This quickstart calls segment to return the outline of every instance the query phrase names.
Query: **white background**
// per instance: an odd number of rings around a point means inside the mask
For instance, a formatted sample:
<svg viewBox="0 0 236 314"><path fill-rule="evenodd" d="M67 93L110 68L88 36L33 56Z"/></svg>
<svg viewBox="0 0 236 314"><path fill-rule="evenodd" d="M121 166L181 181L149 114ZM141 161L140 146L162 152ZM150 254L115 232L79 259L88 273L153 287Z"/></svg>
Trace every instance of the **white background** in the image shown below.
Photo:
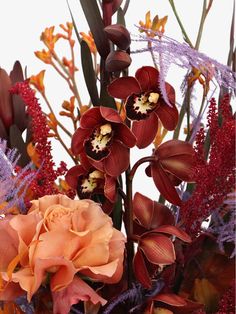
<svg viewBox="0 0 236 314"><path fill-rule="evenodd" d="M34 51L45 48L40 40L40 33L47 27L55 25L57 31L60 23L64 24L70 20L70 16L66 0L42 0L38 1L26 0L0 0L0 38L1 42L0 55L0 67L4 68L9 73L15 61L19 59L24 69L26 66L28 75L36 74L43 69L46 69L45 80L46 90L48 97L56 112L59 112L61 103L71 96L66 85L50 68L35 57ZM233 9L233 0L214 0L212 8L206 21L201 44L199 50L220 62L226 65L229 46L229 37L231 21ZM153 18L157 13L161 17L168 14L168 19L165 34L183 43L183 41L180 29L172 12L168 0L131 0L130 4L126 17L127 26L131 33L137 34L137 29L133 26L138 24L139 20L144 21L146 12L150 10ZM192 42L195 43L201 14L203 0L175 0L176 7L187 32ZM143 175L143 167L138 170L134 189L146 194L148 196L155 198L157 192L151 180ZM78 0L69 1L79 31L88 32L88 27ZM152 65L149 55L132 55L133 62L130 68L131 76L139 66L148 65ZM88 100L85 86L82 80L80 61L80 53L77 45L75 52L77 57L77 64L80 69L78 76L78 88L85 105ZM184 73L175 70L168 75L168 80L176 89L177 97L177 101L181 102L181 95L178 88ZM69 167L73 165L71 161L58 144L55 143L53 153L57 165L61 159L66 161ZM151 147L146 150L139 151L135 149L133 153L134 159L151 153ZM58 54L62 56L67 55L67 49L61 48ZM63 123L67 123L66 118L61 118Z"/></svg>

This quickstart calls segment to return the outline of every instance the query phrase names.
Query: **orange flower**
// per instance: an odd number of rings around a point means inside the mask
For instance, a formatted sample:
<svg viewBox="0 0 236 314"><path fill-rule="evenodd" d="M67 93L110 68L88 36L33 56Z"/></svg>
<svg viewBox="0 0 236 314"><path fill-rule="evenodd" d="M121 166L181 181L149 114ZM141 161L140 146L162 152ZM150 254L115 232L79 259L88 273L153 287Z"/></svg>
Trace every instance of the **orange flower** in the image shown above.
<svg viewBox="0 0 236 314"><path fill-rule="evenodd" d="M53 33L55 28L56 27L52 26L48 28L45 28L44 33L43 31L40 38L43 42L48 48L51 52L54 48L55 44L60 37L59 34L54 35Z"/></svg>
<svg viewBox="0 0 236 314"><path fill-rule="evenodd" d="M87 35L86 33L82 32L80 32L80 36L81 35L83 40L87 43L90 49L91 53L95 54L97 53L97 49L95 43L91 32L89 30L89 34Z"/></svg>
<svg viewBox="0 0 236 314"><path fill-rule="evenodd" d="M109 216L104 213L98 204L90 200L73 200L63 195L57 195L45 196L37 200L32 201L32 206L28 215L18 215L12 218L7 230L13 234L15 238L13 245L14 251L9 258L8 251L1 250L1 243L9 243L9 241L2 241L2 231L0 234L0 255L3 260L1 264L5 265L2 274L4 280L10 282L18 283L23 290L27 292L28 301L32 296L37 290L45 281L50 272L50 286L53 296L55 302L60 302L61 298L54 297L59 294L70 299L77 298L77 300L83 299L83 294L87 293L87 299L89 299L94 303L98 303L105 304L106 301L98 295L84 282L74 275L78 272L96 281L101 281L105 283L114 283L119 281L123 272L123 258L125 239L122 233L112 227L112 222ZM8 273L5 266L13 259L14 263L10 263L12 267L18 258L19 262L17 265L17 271L13 272L8 265ZM79 281L83 287L83 291L74 288L74 283Z"/></svg>
<svg viewBox="0 0 236 314"><path fill-rule="evenodd" d="M52 57L50 51L46 51L44 48L42 51L38 51L34 52L36 56L37 57L42 61L47 64L51 64L52 62Z"/></svg>
<svg viewBox="0 0 236 314"><path fill-rule="evenodd" d="M140 30L140 32L145 32L149 37L153 37L157 36L152 32L158 32L156 31L163 33L165 32L165 27L168 17L169 16L164 16L164 17L159 19L158 15L155 16L153 20L151 20L150 11L148 11L145 16L145 22L140 21L139 24L142 28L148 29L152 30L150 32L147 30Z"/></svg>
<svg viewBox="0 0 236 314"><path fill-rule="evenodd" d="M30 78L30 84L32 84L40 93L44 94L45 90L44 81L43 83L44 78L45 70L40 71L37 75L32 75Z"/></svg>

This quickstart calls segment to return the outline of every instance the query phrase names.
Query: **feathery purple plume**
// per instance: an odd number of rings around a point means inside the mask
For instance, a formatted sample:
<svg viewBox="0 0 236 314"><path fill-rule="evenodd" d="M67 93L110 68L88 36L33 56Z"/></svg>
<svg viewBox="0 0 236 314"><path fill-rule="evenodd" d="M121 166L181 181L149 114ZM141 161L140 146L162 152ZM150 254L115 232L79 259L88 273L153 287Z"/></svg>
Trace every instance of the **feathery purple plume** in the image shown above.
<svg viewBox="0 0 236 314"><path fill-rule="evenodd" d="M5 140L0 140L0 204L6 203L5 207L2 208L0 213L5 214L11 207L16 206L23 212L25 211L24 198L27 188L35 175L35 172L29 171L32 164L30 163L27 165L16 174L15 172L15 168L20 155L18 154L16 149L9 149Z"/></svg>
<svg viewBox="0 0 236 314"><path fill-rule="evenodd" d="M185 43L181 43L171 38L166 36L159 32L152 32L158 37L150 37L143 35L139 35L138 39L134 39L134 41L142 42L151 43L151 48L146 47L138 50L132 51L132 53L139 53L149 51L152 49L152 52L160 68L159 83L162 95L165 101L171 106L169 103L165 87L165 79L168 71L171 65L176 65L189 71L191 71L193 67L200 69L201 72L205 77L212 78L214 77L218 84L226 88L231 92L235 94L236 72L231 71L230 67L226 66L202 53L192 48ZM146 30L145 28L137 27L140 29Z"/></svg>

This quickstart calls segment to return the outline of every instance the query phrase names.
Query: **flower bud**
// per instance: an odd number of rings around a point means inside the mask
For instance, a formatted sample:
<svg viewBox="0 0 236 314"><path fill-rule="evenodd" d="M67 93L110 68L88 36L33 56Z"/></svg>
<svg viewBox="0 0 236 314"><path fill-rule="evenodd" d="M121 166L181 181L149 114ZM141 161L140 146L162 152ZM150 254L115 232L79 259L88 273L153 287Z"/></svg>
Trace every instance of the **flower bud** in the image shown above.
<svg viewBox="0 0 236 314"><path fill-rule="evenodd" d="M104 28L104 30L106 33L109 39L119 48L123 50L127 50L129 48L131 41L130 34L126 28L123 25L119 24L113 24L115 25L110 25Z"/></svg>
<svg viewBox="0 0 236 314"><path fill-rule="evenodd" d="M124 51L120 50L116 51L114 51L110 52L106 60L106 65L105 63L106 69L107 71L111 72L120 71L126 68L130 65L132 60L131 59L129 55L129 54Z"/></svg>

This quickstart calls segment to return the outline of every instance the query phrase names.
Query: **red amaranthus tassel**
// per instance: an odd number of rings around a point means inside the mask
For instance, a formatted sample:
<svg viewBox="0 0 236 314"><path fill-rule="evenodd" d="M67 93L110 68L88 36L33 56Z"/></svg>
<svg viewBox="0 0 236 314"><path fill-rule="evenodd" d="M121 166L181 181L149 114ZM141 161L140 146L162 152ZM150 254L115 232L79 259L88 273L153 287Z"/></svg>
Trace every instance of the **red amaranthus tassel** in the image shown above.
<svg viewBox="0 0 236 314"><path fill-rule="evenodd" d="M48 139L49 132L50 130L47 124L46 116L43 113L40 105L37 98L35 96L35 92L30 87L27 81L16 83L11 89L11 93L14 94L20 95L27 107L27 112L31 118L31 126L33 141L35 145L37 152L39 156L41 166L37 175L36 180L32 181L31 188L37 198L49 194L54 194L58 193L58 189L55 185L55 181L59 175L63 175L66 171L66 165L63 161L60 166L57 170L53 170L55 165L52 158L51 151L51 143Z"/></svg>
<svg viewBox="0 0 236 314"><path fill-rule="evenodd" d="M232 114L228 95L226 95L222 101L219 109L221 116L219 118L219 112L217 112L216 102L213 98L209 106L208 121L210 140L210 151L209 160L205 162L205 153L204 148L205 138L204 129L201 129L198 133L196 138L195 155L195 163L194 180L196 184L195 190L189 200L184 203L181 208L181 216L187 232L193 236L197 235L200 229L202 221L207 218L210 214L222 204L227 194L231 192L234 186L235 152L235 120Z"/></svg>
<svg viewBox="0 0 236 314"><path fill-rule="evenodd" d="M225 293L222 297L219 303L219 308L217 313L215 314L234 314L235 312L235 282L233 282L232 285Z"/></svg>

